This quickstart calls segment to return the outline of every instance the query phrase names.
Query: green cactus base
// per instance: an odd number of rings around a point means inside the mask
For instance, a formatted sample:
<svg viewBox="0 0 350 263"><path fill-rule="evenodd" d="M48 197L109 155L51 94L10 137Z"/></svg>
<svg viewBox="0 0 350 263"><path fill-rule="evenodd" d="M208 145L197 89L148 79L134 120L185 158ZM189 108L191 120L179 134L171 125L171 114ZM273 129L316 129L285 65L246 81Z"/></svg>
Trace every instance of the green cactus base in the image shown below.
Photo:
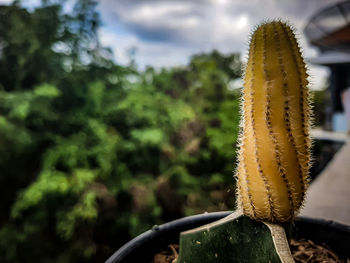
<svg viewBox="0 0 350 263"><path fill-rule="evenodd" d="M240 212L236 212L218 221L198 228L181 233L180 238L180 249L179 256L176 263L207 263L218 262L222 263L235 262L249 263L253 262L258 263L274 263L281 262L286 263L293 262L285 232L282 226L274 224L253 220L248 217L244 216Z"/></svg>

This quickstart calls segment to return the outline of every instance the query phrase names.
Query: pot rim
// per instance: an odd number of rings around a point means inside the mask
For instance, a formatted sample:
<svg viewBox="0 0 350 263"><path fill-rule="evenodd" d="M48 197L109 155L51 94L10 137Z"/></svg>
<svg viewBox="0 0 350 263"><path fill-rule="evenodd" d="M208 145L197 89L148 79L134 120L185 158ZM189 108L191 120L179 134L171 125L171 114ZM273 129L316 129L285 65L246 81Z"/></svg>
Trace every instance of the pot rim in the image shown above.
<svg viewBox="0 0 350 263"><path fill-rule="evenodd" d="M151 229L139 235L128 242L121 247L108 258L105 263L114 263L125 258L136 249L146 242L154 239L167 232L172 231L176 229L183 229L181 231L189 229L202 225L218 220L234 212L235 211L222 211L220 212L207 212L197 215L189 216L174 220L158 226L158 225L153 226ZM311 218L303 216L295 218L295 222L304 222L308 224L316 225L344 232L350 235L350 226L346 225L330 220L321 219L315 218Z"/></svg>

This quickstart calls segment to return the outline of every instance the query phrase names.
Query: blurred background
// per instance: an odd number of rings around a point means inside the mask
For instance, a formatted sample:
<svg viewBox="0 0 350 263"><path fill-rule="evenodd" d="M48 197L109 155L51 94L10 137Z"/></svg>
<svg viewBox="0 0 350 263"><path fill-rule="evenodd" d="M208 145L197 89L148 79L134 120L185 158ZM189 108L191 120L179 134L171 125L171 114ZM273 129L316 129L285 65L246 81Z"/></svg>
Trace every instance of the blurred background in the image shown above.
<svg viewBox="0 0 350 263"><path fill-rule="evenodd" d="M305 55L309 62L310 86L313 97L315 128L344 132L348 131L343 92L349 86L349 54L338 42L329 42L329 34L347 25L350 20L349 3L344 9L345 23L332 24L342 19L337 11L325 25L334 25L329 30L318 23L324 19L312 19L319 11L337 4L334 0L261 1L255 0L185 0L181 1L159 0L42 0L0 1L0 262L103 262L118 248L133 237L154 226L177 218L207 211L231 210L235 208L235 182L233 176L240 116L239 111L242 67L245 63L250 32L260 21L277 18L287 20L294 26ZM314 148L315 164L310 176L315 177L332 157L340 145L339 144L316 142ZM350 36L346 31L340 36Z"/></svg>

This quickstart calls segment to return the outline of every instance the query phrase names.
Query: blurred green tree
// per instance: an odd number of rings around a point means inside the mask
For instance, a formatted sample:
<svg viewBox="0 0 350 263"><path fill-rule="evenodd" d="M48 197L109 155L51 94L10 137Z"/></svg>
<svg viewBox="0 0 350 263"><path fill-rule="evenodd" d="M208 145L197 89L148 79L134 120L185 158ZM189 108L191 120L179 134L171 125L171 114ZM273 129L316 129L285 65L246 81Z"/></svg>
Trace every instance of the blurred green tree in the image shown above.
<svg viewBox="0 0 350 263"><path fill-rule="evenodd" d="M142 72L133 67L115 65L110 49L100 46L96 31L101 24L96 8L96 0L79 0L70 13L63 12L64 1L45 1L31 12L16 2L9 6L0 6L0 168L2 172L0 183L1 214L0 219L0 262L103 262L113 251L132 237L154 225L182 216L205 211L233 209L234 202L232 170L234 166L235 144L238 132L240 90L230 89L230 82L240 76L241 62L238 54L225 55L215 51L211 53L195 55L187 66L158 70L149 67Z"/></svg>

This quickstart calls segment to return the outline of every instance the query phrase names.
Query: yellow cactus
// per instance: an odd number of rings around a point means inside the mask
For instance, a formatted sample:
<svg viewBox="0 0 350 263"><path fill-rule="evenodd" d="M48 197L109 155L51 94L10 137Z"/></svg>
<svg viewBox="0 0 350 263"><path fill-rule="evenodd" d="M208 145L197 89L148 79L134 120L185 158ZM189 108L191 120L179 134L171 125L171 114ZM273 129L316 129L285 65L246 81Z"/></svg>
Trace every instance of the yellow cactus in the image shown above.
<svg viewBox="0 0 350 263"><path fill-rule="evenodd" d="M310 117L310 110L308 98L308 85L306 69L300 50L292 29L287 24L280 21L274 21L260 25L253 34L251 39L248 62L245 70L242 112L242 132L240 138L239 164L236 173L239 204L244 214L258 220L265 220L273 222L288 222L292 220L303 202L308 182L308 173L310 161L310 141L309 137Z"/></svg>

